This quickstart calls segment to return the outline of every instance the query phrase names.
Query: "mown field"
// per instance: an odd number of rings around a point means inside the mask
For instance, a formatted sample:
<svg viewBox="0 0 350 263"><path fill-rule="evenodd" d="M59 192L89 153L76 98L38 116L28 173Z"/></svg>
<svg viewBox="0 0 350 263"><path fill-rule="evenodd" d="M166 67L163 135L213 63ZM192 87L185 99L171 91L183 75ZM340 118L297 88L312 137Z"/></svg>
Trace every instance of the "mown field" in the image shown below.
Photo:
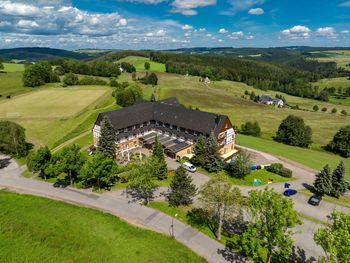
<svg viewBox="0 0 350 263"><path fill-rule="evenodd" d="M24 71L24 64L8 63L3 63L4 67L4 72L20 72Z"/></svg>
<svg viewBox="0 0 350 263"><path fill-rule="evenodd" d="M331 50L327 51L323 51L313 52L314 56L316 56L316 59L321 62L336 62L339 67L344 67L342 68L350 69L350 68L348 65L350 62L350 50ZM318 53L319 55L319 57L317 57Z"/></svg>
<svg viewBox="0 0 350 263"><path fill-rule="evenodd" d="M146 61L150 63L150 71L161 72L165 72L165 65L161 63L153 62L155 61L150 61L148 58L136 56L128 56L128 57L118 60L117 62L121 63L122 62L127 62L134 65L137 71L145 71L144 65Z"/></svg>
<svg viewBox="0 0 350 263"><path fill-rule="evenodd" d="M84 208L60 202L38 197L9 193L0 191L0 223L1 227L0 236L0 262L39 262L119 262L202 262L206 261L173 239L164 235L130 225L114 216L91 209Z"/></svg>

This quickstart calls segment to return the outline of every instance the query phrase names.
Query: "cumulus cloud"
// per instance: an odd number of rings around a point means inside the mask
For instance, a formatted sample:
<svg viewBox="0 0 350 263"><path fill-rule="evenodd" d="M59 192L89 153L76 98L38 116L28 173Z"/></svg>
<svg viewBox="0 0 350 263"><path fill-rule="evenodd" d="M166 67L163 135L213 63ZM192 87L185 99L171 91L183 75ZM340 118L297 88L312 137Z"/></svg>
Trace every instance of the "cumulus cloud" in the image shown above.
<svg viewBox="0 0 350 263"><path fill-rule="evenodd" d="M7 1L1 1L0 4L0 14L2 14L14 16L36 16L40 14L40 10L38 7L28 4L15 2Z"/></svg>
<svg viewBox="0 0 350 263"><path fill-rule="evenodd" d="M348 30L343 30L339 33L344 34L348 34L350 31Z"/></svg>
<svg viewBox="0 0 350 263"><path fill-rule="evenodd" d="M206 32L206 28L199 28L199 32Z"/></svg>
<svg viewBox="0 0 350 263"><path fill-rule="evenodd" d="M244 33L242 31L239 31L231 33L228 37L235 40L244 38Z"/></svg>
<svg viewBox="0 0 350 263"><path fill-rule="evenodd" d="M158 4L167 0L124 0L127 2L137 3L150 4Z"/></svg>
<svg viewBox="0 0 350 263"><path fill-rule="evenodd" d="M317 35L324 37L331 38L336 38L337 36L337 34L335 28L331 27L321 27L316 30Z"/></svg>
<svg viewBox="0 0 350 263"><path fill-rule="evenodd" d="M25 28L36 28L40 26L34 21L28 20L27 20L19 20L17 24L18 27Z"/></svg>
<svg viewBox="0 0 350 263"><path fill-rule="evenodd" d="M201 7L216 5L217 0L176 0L171 3L173 8L171 11L174 13L180 13L186 16L192 16L197 14L198 12L194 9Z"/></svg>
<svg viewBox="0 0 350 263"><path fill-rule="evenodd" d="M250 9L248 12L248 14L253 15L260 15L264 14L264 10L261 8L252 8L254 9Z"/></svg>
<svg viewBox="0 0 350 263"><path fill-rule="evenodd" d="M299 25L295 26L292 27L292 28L281 31L282 38L283 37L290 39L308 39L310 36L311 31L308 27Z"/></svg>
<svg viewBox="0 0 350 263"><path fill-rule="evenodd" d="M263 4L266 1L264 0L229 0L230 5L231 3L231 7L230 9L223 12L221 13L224 15L233 15L237 13L238 12L245 11L254 6Z"/></svg>
<svg viewBox="0 0 350 263"><path fill-rule="evenodd" d="M229 32L224 28L220 28L222 29L219 29L218 33L223 34L225 34Z"/></svg>

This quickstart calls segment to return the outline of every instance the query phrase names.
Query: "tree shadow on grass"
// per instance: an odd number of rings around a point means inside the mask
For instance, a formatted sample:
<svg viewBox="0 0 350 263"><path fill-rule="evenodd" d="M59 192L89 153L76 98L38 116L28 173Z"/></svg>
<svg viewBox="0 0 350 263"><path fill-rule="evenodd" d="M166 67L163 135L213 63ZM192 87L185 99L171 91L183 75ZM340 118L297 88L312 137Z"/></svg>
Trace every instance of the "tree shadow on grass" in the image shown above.
<svg viewBox="0 0 350 263"><path fill-rule="evenodd" d="M11 158L3 158L5 159L0 159L0 169L1 169L5 168L9 166L11 162Z"/></svg>
<svg viewBox="0 0 350 263"><path fill-rule="evenodd" d="M315 193L314 187L313 186L306 183L301 184L303 185L303 187L310 191L310 192Z"/></svg>
<svg viewBox="0 0 350 263"><path fill-rule="evenodd" d="M300 247L293 246L292 253L290 256L290 258L292 262L301 263L310 263L318 261L313 257L307 257L305 250L300 248Z"/></svg>

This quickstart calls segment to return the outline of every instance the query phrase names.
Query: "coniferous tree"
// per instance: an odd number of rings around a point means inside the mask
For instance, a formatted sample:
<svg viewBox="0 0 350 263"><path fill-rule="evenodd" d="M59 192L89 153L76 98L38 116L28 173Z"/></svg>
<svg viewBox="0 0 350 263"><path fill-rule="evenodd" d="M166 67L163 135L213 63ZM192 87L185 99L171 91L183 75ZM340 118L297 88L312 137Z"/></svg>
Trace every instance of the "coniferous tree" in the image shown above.
<svg viewBox="0 0 350 263"><path fill-rule="evenodd" d="M216 172L220 171L223 167L223 161L221 157L219 152L217 143L215 138L213 134L212 133L206 141L205 147L204 166L205 169L210 172Z"/></svg>
<svg viewBox="0 0 350 263"><path fill-rule="evenodd" d="M331 170L328 164L317 174L316 173L316 178L314 184L314 190L319 194L323 196L324 195L330 195L330 194L332 190L332 179Z"/></svg>
<svg viewBox="0 0 350 263"><path fill-rule="evenodd" d="M159 142L157 137L156 137L154 145L152 154L151 161L150 161L152 169L154 176L160 180L163 180L167 178L167 171L168 173L167 165L164 154L163 147L160 142Z"/></svg>
<svg viewBox="0 0 350 263"><path fill-rule="evenodd" d="M348 184L345 180L345 166L343 161L342 160L334 171L332 175L332 188L331 195L337 198L338 198L342 195L347 191Z"/></svg>
<svg viewBox="0 0 350 263"><path fill-rule="evenodd" d="M204 167L205 161L205 140L204 136L200 135L197 140L194 149L194 155L191 161L193 164L201 167Z"/></svg>
<svg viewBox="0 0 350 263"><path fill-rule="evenodd" d="M182 205L185 206L192 204L193 200L194 195L195 197L196 191L196 186L192 183L192 179L188 174L186 170L181 166L175 171L175 174L170 184L170 193L168 198L169 200L169 204L174 207Z"/></svg>
<svg viewBox="0 0 350 263"><path fill-rule="evenodd" d="M116 151L115 138L115 132L111 122L110 122L109 118L106 117L105 116L101 122L101 134L98 143L98 151L105 155L107 157L114 158L115 156Z"/></svg>

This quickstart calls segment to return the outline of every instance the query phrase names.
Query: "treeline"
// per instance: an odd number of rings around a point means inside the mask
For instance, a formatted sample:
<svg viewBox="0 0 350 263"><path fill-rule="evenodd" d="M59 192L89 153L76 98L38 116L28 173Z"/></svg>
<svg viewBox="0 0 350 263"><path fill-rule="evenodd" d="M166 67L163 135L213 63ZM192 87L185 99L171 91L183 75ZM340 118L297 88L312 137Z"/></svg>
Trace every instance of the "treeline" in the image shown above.
<svg viewBox="0 0 350 263"><path fill-rule="evenodd" d="M338 68L336 62L320 62L316 60L307 60L303 58L298 58L300 59L297 59L287 63L288 66L292 67L318 75L317 78L334 78L338 77L349 76L350 72L348 72L344 69L340 68Z"/></svg>
<svg viewBox="0 0 350 263"><path fill-rule="evenodd" d="M243 82L247 84L263 90L274 90L287 93L295 96L313 98L318 99L318 92L309 82L315 81L322 77L318 74L297 69L282 65L276 65L268 63L255 61L217 56L182 54L168 53L150 52L150 59L154 61L166 64L166 71L170 73L185 74L204 77L208 77L214 80L221 80L223 79L233 81Z"/></svg>
<svg viewBox="0 0 350 263"><path fill-rule="evenodd" d="M121 73L120 69L120 65L110 62L94 60L92 61L82 61L71 59L58 59L50 61L51 65L56 65L55 72L59 75L63 75L67 73L71 73L85 75L105 77L118 77Z"/></svg>

